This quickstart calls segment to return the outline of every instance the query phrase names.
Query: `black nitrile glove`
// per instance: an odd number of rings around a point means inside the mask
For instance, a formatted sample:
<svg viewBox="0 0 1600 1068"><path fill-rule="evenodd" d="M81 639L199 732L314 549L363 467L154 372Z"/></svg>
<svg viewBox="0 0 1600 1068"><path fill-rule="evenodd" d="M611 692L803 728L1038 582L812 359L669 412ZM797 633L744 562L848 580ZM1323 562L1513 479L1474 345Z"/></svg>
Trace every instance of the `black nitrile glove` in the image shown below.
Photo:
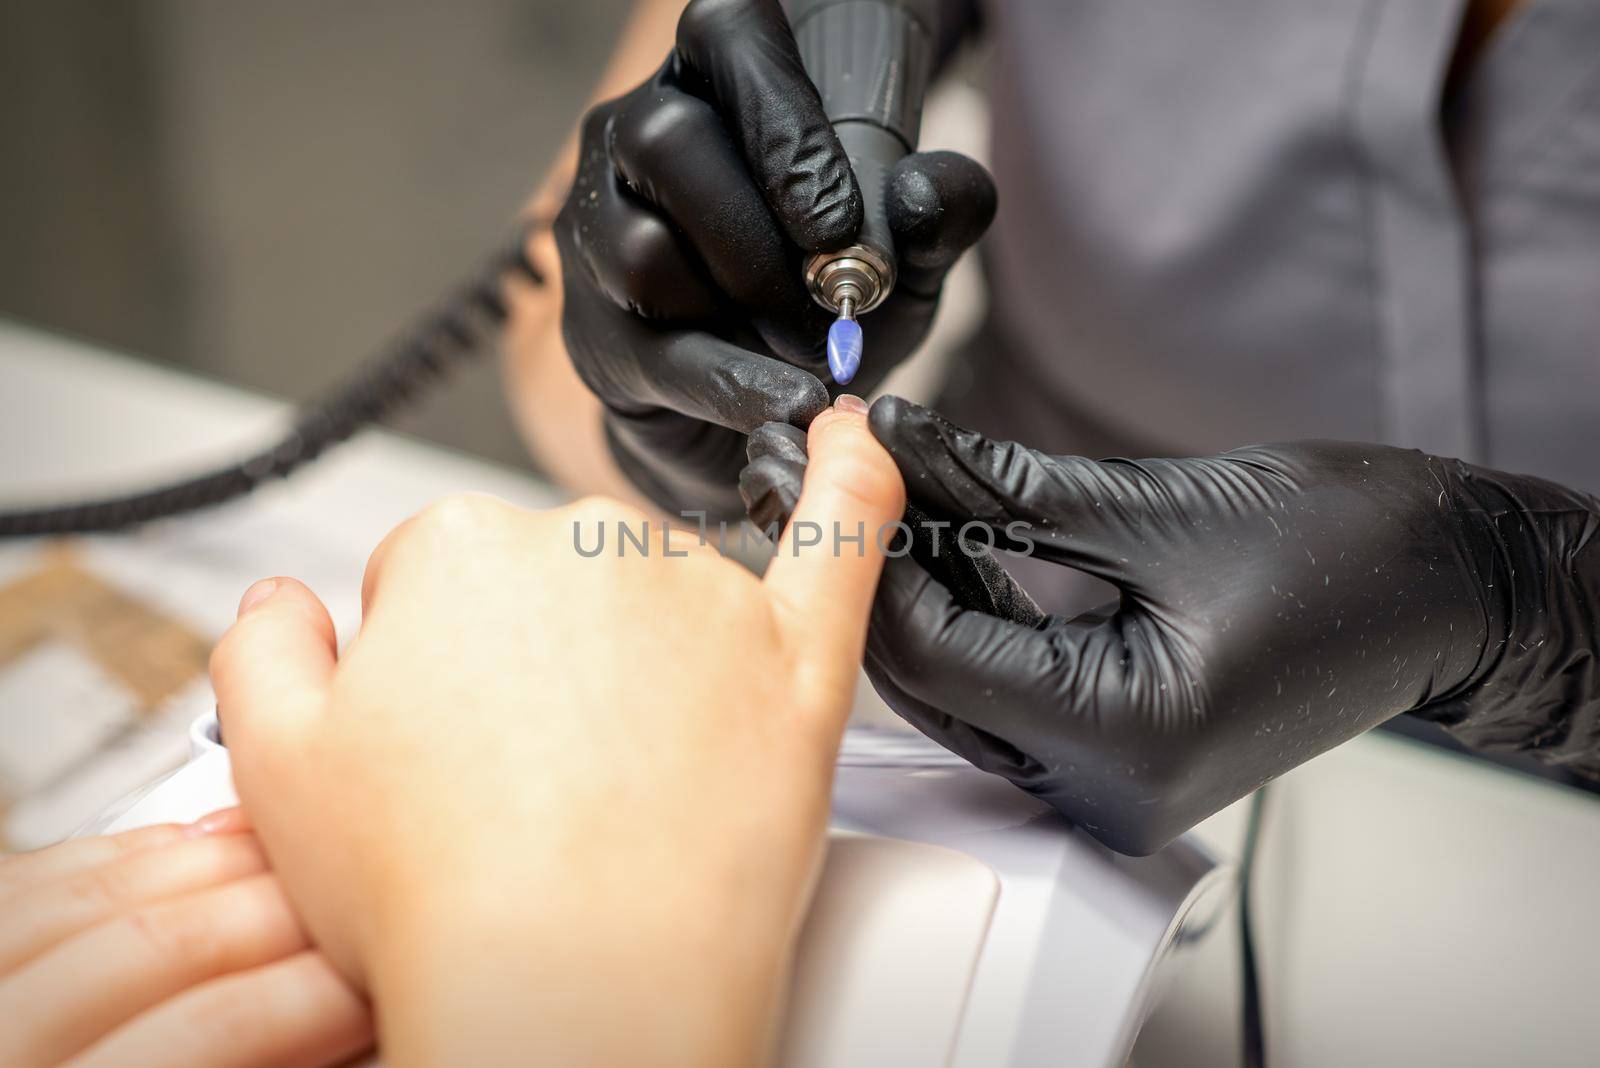
<svg viewBox="0 0 1600 1068"><path fill-rule="evenodd" d="M736 514L745 435L767 420L805 426L830 403L824 348L830 315L812 301L802 281L805 254L850 244L862 223L861 194L776 0L692 0L679 21L676 49L656 75L632 93L596 107L584 120L577 177L554 227L564 275L563 335L578 373L605 405L608 441L623 471L652 499L669 510ZM887 192L888 218L900 258L898 284L890 299L863 319L867 354L852 389L867 392L926 335L949 266L984 232L996 209L993 183L982 167L959 154L936 152L910 155L892 171Z"/></svg>
<svg viewBox="0 0 1600 1068"><path fill-rule="evenodd" d="M1270 779L1403 711L1447 724L1469 745L1522 750L1600 776L1600 501L1538 479L1504 474L1412 451L1354 443L1304 442L1250 447L1206 458L1098 461L1045 455L957 428L932 412L891 396L873 407L870 426L895 458L915 504L958 525L974 518L1005 547L1007 525L1043 558L1096 575L1121 587L1121 603L1075 619L1039 618L1019 589L997 594L993 569L983 593L955 594L913 558L888 560L868 636L867 671L895 711L947 747L1044 799L1115 850L1146 854ZM800 468L761 434L744 486L757 511L778 511Z"/></svg>

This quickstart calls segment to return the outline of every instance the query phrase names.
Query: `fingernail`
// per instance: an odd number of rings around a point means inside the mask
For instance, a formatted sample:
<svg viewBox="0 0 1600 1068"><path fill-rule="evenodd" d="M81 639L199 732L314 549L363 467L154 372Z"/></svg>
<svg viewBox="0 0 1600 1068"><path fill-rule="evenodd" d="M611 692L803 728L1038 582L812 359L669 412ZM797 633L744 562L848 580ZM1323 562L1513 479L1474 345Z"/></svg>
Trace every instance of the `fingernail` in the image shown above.
<svg viewBox="0 0 1600 1068"><path fill-rule="evenodd" d="M270 578L256 582L246 590L238 606L237 615L241 616L264 601L274 593L279 584L277 579Z"/></svg>
<svg viewBox="0 0 1600 1068"><path fill-rule="evenodd" d="M837 410L859 414L868 413L869 407L861 397L850 394L840 394L835 401L834 406Z"/></svg>
<svg viewBox="0 0 1600 1068"><path fill-rule="evenodd" d="M182 832L185 838L193 838L214 835L240 833L249 829L249 825L242 808L235 806L213 812L183 827Z"/></svg>

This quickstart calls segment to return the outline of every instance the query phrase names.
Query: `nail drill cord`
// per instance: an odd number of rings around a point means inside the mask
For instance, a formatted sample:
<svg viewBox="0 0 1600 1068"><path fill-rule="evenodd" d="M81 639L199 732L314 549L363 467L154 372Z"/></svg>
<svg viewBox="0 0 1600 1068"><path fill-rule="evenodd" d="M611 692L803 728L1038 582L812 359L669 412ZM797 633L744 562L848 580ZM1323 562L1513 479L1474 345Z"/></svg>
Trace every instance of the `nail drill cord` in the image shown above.
<svg viewBox="0 0 1600 1068"><path fill-rule="evenodd" d="M233 464L177 482L126 495L27 510L0 512L0 539L124 530L144 523L218 505L246 495L270 480L283 478L367 426L406 406L425 388L483 349L489 336L503 324L507 312L501 289L503 276L510 271L542 285L543 278L525 254L525 233L519 231L512 246L495 254L483 268L438 309L426 314L348 381L299 412L289 433L270 447Z"/></svg>

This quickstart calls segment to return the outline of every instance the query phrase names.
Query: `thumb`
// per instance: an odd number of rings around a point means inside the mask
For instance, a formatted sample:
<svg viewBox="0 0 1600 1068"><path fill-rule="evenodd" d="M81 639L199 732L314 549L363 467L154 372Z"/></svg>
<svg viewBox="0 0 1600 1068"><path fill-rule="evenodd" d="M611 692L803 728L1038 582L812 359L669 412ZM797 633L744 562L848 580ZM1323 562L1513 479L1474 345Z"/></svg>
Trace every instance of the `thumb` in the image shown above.
<svg viewBox="0 0 1600 1068"><path fill-rule="evenodd" d="M780 624L795 647L839 680L849 680L859 662L865 642L867 620L884 557L884 547L893 540L895 523L904 511L904 486L892 461L867 428L864 402L848 395L812 422L808 441L810 458L799 500L763 581L780 614Z"/></svg>
<svg viewBox="0 0 1600 1068"><path fill-rule="evenodd" d="M963 253L980 239L996 215L997 192L992 178L980 163L954 152L936 151L908 155L898 162L889 176L886 197L886 212L900 262L898 283L909 291L924 296L936 295L946 275Z"/></svg>
<svg viewBox="0 0 1600 1068"><path fill-rule="evenodd" d="M271 749L274 737L291 737L308 718L319 715L337 664L336 633L327 609L311 590L293 578L273 578L252 585L241 601L238 619L212 651L210 670L224 737L236 762L253 760L259 747Z"/></svg>

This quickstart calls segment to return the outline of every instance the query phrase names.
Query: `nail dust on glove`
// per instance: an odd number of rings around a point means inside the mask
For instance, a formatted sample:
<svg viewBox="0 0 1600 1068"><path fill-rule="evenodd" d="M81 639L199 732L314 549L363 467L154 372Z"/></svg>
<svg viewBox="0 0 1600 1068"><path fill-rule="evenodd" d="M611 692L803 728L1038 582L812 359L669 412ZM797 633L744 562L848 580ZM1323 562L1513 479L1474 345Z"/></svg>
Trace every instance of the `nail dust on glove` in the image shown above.
<svg viewBox="0 0 1600 1068"><path fill-rule="evenodd" d="M1600 675L1595 618L1600 611L1600 501L1535 478L1509 475L1418 452L1364 444L1314 441L1255 446L1201 459L1103 460L1050 456L958 428L929 410L890 396L874 405L870 426L901 468L914 506L957 524L980 520L1000 543L1097 576L1121 588L1121 602L1077 618L1042 617L1002 571L952 561L933 568L915 553L888 562L875 605L865 666L879 692L903 717L946 746L1045 800L1115 850L1145 854L1278 775L1401 712L1439 720L1471 746L1529 751L1548 761L1600 776ZM779 451L765 431L754 440L744 489L757 510L776 511L803 458Z"/></svg>

